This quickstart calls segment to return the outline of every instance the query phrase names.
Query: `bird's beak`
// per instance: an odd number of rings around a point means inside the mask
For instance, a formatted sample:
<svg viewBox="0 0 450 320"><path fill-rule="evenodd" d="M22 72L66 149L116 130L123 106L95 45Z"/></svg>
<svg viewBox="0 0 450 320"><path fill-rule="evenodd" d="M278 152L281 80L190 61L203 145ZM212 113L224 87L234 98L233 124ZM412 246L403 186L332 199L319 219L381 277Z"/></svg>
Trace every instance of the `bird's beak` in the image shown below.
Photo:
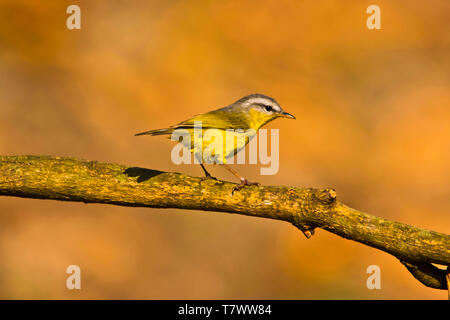
<svg viewBox="0 0 450 320"><path fill-rule="evenodd" d="M280 113L281 117L282 117L294 119L296 119L295 116L294 116L291 114L283 111Z"/></svg>

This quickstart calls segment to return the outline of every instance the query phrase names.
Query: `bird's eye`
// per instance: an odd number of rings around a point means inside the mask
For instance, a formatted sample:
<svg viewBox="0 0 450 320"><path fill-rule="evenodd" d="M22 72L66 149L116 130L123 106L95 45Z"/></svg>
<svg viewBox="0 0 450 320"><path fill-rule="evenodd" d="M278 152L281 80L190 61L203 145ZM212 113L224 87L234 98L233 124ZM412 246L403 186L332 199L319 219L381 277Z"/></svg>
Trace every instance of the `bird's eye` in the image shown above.
<svg viewBox="0 0 450 320"><path fill-rule="evenodd" d="M273 111L273 108L271 106L267 105L266 104L265 109L268 113L269 112Z"/></svg>

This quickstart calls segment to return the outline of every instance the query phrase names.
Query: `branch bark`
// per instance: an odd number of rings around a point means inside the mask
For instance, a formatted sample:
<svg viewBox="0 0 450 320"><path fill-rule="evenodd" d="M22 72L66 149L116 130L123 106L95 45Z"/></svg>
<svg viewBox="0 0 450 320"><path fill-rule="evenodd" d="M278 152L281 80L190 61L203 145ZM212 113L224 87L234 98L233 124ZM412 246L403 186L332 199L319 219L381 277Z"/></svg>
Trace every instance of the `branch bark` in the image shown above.
<svg viewBox="0 0 450 320"><path fill-rule="evenodd" d="M304 233L307 238L312 237L315 228L320 228L340 236L386 252L398 258L417 279L426 286L444 290L448 288L445 270L434 267L432 263L450 266L450 236L445 234L419 228L405 224L384 219L353 209L337 201L336 192L331 188L320 189L279 186L250 186L236 192L232 196L233 183L193 177L181 174L113 164L67 158L43 156L0 156L0 195L30 198L109 204L137 207L172 208L226 212L280 220L290 222Z"/></svg>

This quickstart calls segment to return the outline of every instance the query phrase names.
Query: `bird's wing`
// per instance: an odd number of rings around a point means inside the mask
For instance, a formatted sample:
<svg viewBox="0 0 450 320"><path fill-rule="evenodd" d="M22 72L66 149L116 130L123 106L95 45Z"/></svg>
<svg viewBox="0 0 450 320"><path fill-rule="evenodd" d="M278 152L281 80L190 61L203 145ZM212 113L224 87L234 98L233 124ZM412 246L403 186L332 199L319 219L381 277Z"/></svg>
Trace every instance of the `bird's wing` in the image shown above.
<svg viewBox="0 0 450 320"><path fill-rule="evenodd" d="M228 129L241 129L245 130L249 129L246 116L241 113L231 112L225 109L220 109L214 111L194 116L178 124L173 128L193 128L196 122L201 122L202 129L209 128L213 128L225 130Z"/></svg>

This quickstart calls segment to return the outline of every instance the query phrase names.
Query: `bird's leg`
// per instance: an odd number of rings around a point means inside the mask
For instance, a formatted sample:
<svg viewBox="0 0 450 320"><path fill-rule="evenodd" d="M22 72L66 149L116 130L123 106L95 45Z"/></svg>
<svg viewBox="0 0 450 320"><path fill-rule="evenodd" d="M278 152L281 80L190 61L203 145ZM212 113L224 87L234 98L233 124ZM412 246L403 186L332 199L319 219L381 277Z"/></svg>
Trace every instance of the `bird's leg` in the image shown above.
<svg viewBox="0 0 450 320"><path fill-rule="evenodd" d="M241 176L234 170L232 168L225 164L223 164L227 170L228 170L235 176L240 179L241 183L234 187L232 194L236 191L241 189L246 186L253 185L259 185L259 183L257 182L250 182L245 178Z"/></svg>
<svg viewBox="0 0 450 320"><path fill-rule="evenodd" d="M201 180L210 179L218 180L218 179L212 176L206 169L202 163L200 163L201 166L205 174L205 177L201 178L203 179Z"/></svg>
<svg viewBox="0 0 450 320"><path fill-rule="evenodd" d="M198 161L198 162L202 168L205 174L205 177L200 178L203 180L207 179L211 179L218 180L218 179L214 177L208 172L203 164L201 157L202 156L196 153L194 155Z"/></svg>

